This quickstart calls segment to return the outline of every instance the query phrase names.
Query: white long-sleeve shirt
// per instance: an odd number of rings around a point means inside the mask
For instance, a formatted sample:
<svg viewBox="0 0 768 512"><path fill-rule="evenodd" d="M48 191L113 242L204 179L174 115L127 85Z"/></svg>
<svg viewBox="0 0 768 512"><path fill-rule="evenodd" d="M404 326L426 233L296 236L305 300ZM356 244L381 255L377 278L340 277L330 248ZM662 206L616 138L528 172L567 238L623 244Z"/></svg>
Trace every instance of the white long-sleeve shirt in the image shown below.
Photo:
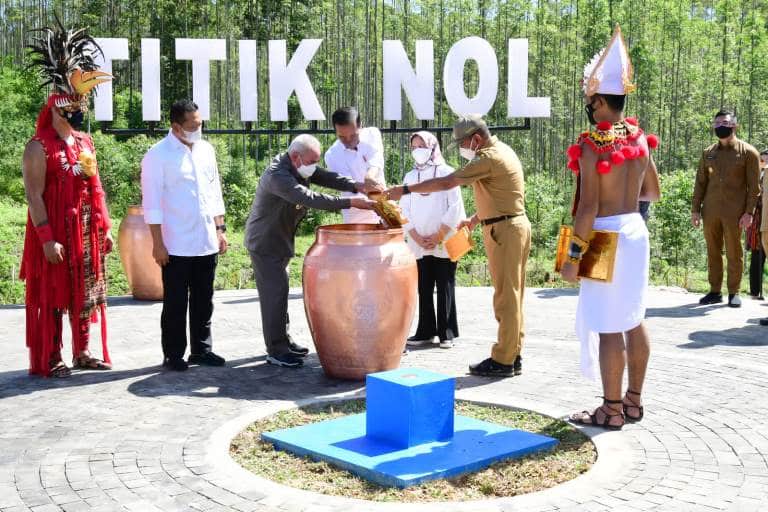
<svg viewBox="0 0 768 512"><path fill-rule="evenodd" d="M359 142L356 150L347 149L340 141L336 140L325 153L325 162L328 170L350 178L359 183L364 181L369 168L376 167L377 171L373 178L383 185L385 184L384 165L384 153L382 137L377 127L368 127L360 129L359 136ZM351 208L342 210L344 223L370 223L377 224L381 221L374 211ZM361 193L354 193L346 192L342 194L347 197L366 197Z"/></svg>
<svg viewBox="0 0 768 512"><path fill-rule="evenodd" d="M401 198L399 204L407 221L403 227L408 245L418 260L426 255L444 258L449 257L443 243L430 250L424 249L413 240L409 233L413 228L420 236L430 236L435 234L443 224L450 227L451 231L446 235L446 239L454 233L457 225L466 215L460 187L455 187L449 190L424 194L413 192ZM410 185L436 178L443 177L453 173L454 169L446 165L431 165L421 170L413 169L404 177L404 183Z"/></svg>
<svg viewBox="0 0 768 512"><path fill-rule="evenodd" d="M215 152L211 144L204 140L194 143L191 149L170 132L167 136L152 147L143 158L141 177L144 217L147 224L160 224L164 243L170 256L204 256L220 251L214 217L225 215L225 210Z"/></svg>

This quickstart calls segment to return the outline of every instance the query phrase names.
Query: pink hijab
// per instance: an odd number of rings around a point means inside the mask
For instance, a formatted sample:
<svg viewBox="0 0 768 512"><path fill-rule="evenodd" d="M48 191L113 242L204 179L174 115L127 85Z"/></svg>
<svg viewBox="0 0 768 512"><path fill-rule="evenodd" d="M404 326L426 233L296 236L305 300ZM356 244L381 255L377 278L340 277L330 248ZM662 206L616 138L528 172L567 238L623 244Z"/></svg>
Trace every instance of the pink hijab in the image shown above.
<svg viewBox="0 0 768 512"><path fill-rule="evenodd" d="M445 161L442 155L437 138L431 133L427 131L417 131L410 136L409 143L412 142L413 137L419 136L424 142L427 148L431 149L432 153L430 158L424 165L420 166L416 163L416 168L423 168L429 165L444 165Z"/></svg>

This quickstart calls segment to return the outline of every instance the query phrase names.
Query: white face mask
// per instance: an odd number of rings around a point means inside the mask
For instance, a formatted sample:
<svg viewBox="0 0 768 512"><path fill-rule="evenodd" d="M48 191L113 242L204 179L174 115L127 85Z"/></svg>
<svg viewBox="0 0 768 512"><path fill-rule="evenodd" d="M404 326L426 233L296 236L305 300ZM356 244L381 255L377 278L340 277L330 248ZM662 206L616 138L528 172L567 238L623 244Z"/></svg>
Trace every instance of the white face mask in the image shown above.
<svg viewBox="0 0 768 512"><path fill-rule="evenodd" d="M316 163L307 165L304 164L300 156L299 158L301 165L297 168L297 172L305 179L307 179L313 175L316 169L317 165Z"/></svg>
<svg viewBox="0 0 768 512"><path fill-rule="evenodd" d="M432 151L428 148L416 148L412 150L412 156L414 160L417 165L423 165L427 163L431 157Z"/></svg>
<svg viewBox="0 0 768 512"><path fill-rule="evenodd" d="M190 132L182 129L183 134L186 141L193 144L202 140L202 124L196 131Z"/></svg>
<svg viewBox="0 0 768 512"><path fill-rule="evenodd" d="M472 145L470 142L470 148L466 148L460 147L459 150L461 156L465 159L470 161L474 159L476 155L476 151L472 149L471 150Z"/></svg>

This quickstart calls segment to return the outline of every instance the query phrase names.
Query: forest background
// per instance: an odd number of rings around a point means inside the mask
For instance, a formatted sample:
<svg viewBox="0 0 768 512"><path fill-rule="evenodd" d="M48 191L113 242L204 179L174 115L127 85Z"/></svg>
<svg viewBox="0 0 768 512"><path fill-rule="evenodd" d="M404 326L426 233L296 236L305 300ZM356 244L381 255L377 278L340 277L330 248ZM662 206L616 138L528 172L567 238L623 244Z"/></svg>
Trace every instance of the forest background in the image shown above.
<svg viewBox="0 0 768 512"><path fill-rule="evenodd" d="M469 35L484 37L496 49L500 78L498 98L488 117L490 125L521 124L521 119L506 119L507 38L529 39L529 96L552 98L551 118L531 120L531 130L498 133L520 156L526 173L527 211L533 226L533 247L528 269L528 286L562 286L552 270L558 225L569 222L574 179L566 167L565 149L587 125L579 83L584 64L606 44L615 23L620 23L630 49L638 92L629 97L627 113L638 117L645 131L658 134L662 144L654 155L662 177L663 199L651 207L652 282L702 291L707 287L703 234L690 226L690 202L696 168L703 149L715 141L711 128L712 115L722 107L735 108L740 121L739 136L760 149L768 146L768 0L679 1L675 0L421 0L207 0L0 0L0 303L23 303L23 283L17 279L26 213L20 159L47 91L40 90L34 72L25 70L28 30L52 24L55 11L67 26L88 26L95 37L129 37L131 61L114 61L114 127L145 128L141 115L140 38L161 39L163 127L171 101L192 95L191 63L174 59L174 38L226 38L228 60L211 64L211 116L207 128L240 128L237 40L254 38L258 43L258 77L267 77L267 40L287 39L289 56L303 38L324 39L307 72L327 118L339 105L358 105L365 125L389 126L382 118L382 40L400 39L413 62L416 39L434 40L436 119L428 126L450 126L455 118L443 98L441 75L444 57L453 43ZM253 287L249 258L242 244L242 228L260 175L271 157L287 148L287 135L212 135L207 138L216 146L223 182L232 250L220 262L216 288ZM141 156L158 139L145 136L119 137L102 132L92 118L90 124L112 215L119 222L129 205L140 203L139 177ZM386 134L386 171L388 183L399 183L411 166L406 134ZM312 211L300 228L296 257L291 263L291 285L299 286L302 257L312 242L315 226L337 221L338 213ZM476 250L460 262L458 282L463 285L490 284L480 237ZM110 295L127 294L127 285L116 255L109 258ZM259 80L259 128L277 128L268 119L268 81ZM308 127L292 95L286 128ZM477 86L477 69L470 60L465 70L465 90L472 97ZM401 126L420 126L406 103ZM460 165L457 150L445 154L452 166ZM470 190L463 191L469 213L474 210ZM321 136L325 148L333 142L332 136Z"/></svg>

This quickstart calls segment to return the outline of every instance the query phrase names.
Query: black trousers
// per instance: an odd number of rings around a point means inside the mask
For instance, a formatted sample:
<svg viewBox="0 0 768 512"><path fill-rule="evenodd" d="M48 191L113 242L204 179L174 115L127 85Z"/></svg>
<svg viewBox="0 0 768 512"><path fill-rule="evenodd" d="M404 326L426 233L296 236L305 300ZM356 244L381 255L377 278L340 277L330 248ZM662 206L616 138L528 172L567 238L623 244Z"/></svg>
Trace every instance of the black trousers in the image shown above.
<svg viewBox="0 0 768 512"><path fill-rule="evenodd" d="M766 259L765 253L761 250L751 250L749 274L750 282L750 295L755 296L763 296L762 290L763 270Z"/></svg>
<svg viewBox="0 0 768 512"><path fill-rule="evenodd" d="M211 325L215 271L217 264L218 254L190 257L170 256L168 262L162 269L162 277L164 289L163 306L161 317L162 346L164 357L171 359L183 358L187 344L186 327L187 305L189 306L190 353L196 355L210 352L212 348Z"/></svg>
<svg viewBox="0 0 768 512"><path fill-rule="evenodd" d="M432 256L425 256L417 260L418 276L419 311L419 320L415 337L419 339L426 339L437 335L441 341L450 340L459 336L458 330L455 297L455 274L457 264L446 258L440 258ZM434 308L433 293L437 287L437 315Z"/></svg>
<svg viewBox="0 0 768 512"><path fill-rule="evenodd" d="M289 351L289 341L288 328L289 320L288 311L289 279L286 268L291 258L286 257L278 257L254 253L250 253L258 292L261 313L263 334L268 355L275 356L283 355Z"/></svg>

